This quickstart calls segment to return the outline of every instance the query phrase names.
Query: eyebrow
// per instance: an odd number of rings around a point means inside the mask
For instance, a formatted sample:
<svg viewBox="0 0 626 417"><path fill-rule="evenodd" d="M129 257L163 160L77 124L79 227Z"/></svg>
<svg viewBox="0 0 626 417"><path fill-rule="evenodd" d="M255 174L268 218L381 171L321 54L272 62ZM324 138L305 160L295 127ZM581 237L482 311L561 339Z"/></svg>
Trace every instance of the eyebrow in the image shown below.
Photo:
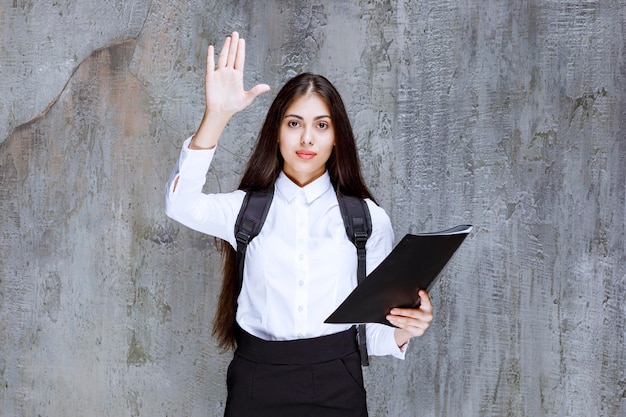
<svg viewBox="0 0 626 417"><path fill-rule="evenodd" d="M293 117L301 120L305 120L304 119L303 117L296 114L288 114L284 116L284 118ZM332 118L328 115L321 115L314 117L313 121L314 120L316 120L324 118Z"/></svg>

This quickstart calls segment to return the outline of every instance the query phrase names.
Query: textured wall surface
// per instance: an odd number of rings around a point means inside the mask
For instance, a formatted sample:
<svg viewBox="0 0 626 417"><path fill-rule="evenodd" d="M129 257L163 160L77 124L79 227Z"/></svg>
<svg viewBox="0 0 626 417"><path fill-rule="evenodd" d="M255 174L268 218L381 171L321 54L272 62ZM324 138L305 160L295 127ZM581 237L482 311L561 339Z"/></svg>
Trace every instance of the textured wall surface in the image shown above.
<svg viewBox="0 0 626 417"><path fill-rule="evenodd" d="M357 136L368 183L391 217L398 239L406 232L431 231L462 223L474 223L475 232L460 249L432 294L436 317L425 336L412 342L406 361L376 357L365 371L371 416L626 416L626 244L626 4L622 1L368 0L320 1L0 0L0 416L220 416L225 401L225 373L231 354L219 352L209 332L220 284L220 262L213 239L182 227L164 216L161 195L183 139L194 132L203 111L203 74L206 48L236 28L248 41L246 85L266 81L274 89L231 122L207 179L210 187L227 191L235 186L271 98L286 79L304 70L322 73L334 82L345 99Z"/></svg>

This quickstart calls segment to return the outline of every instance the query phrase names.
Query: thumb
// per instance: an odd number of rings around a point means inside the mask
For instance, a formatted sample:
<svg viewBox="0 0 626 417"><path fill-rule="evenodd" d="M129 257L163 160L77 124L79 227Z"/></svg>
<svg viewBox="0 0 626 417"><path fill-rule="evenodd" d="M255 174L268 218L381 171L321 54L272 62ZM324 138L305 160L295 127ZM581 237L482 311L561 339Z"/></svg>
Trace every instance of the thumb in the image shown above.
<svg viewBox="0 0 626 417"><path fill-rule="evenodd" d="M270 90L270 89L269 85L265 84L258 84L249 90L246 94L247 105L251 104L258 96Z"/></svg>

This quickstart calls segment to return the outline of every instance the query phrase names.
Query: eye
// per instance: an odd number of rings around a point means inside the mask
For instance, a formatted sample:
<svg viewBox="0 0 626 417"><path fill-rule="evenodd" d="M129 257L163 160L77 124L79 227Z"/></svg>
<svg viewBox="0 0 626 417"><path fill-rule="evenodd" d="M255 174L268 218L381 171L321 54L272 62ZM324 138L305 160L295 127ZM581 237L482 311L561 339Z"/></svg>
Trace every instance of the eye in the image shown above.
<svg viewBox="0 0 626 417"><path fill-rule="evenodd" d="M319 128L322 129L327 129L329 126L327 122L320 122L318 125Z"/></svg>
<svg viewBox="0 0 626 417"><path fill-rule="evenodd" d="M288 126L289 127L290 127L294 128L299 126L299 122L295 120L290 120L290 122L289 120L287 124Z"/></svg>

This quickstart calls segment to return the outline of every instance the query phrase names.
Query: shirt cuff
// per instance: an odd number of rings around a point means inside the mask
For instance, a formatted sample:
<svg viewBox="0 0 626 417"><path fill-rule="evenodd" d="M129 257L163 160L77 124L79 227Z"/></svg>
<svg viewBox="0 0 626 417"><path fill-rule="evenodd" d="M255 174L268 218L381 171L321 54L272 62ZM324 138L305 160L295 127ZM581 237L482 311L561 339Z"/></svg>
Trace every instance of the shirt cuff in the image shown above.
<svg viewBox="0 0 626 417"><path fill-rule="evenodd" d="M190 149L189 145L193 137L191 137L185 140L181 149L179 159L172 176L187 179L193 179L197 181L200 177L204 182L206 174L210 166L215 153L216 148L208 149Z"/></svg>
<svg viewBox="0 0 626 417"><path fill-rule="evenodd" d="M395 328L390 327L390 337L386 338L389 342L389 346L388 348L392 356L404 360L405 358L407 349L410 342L410 340L399 348L395 340Z"/></svg>
<svg viewBox="0 0 626 417"><path fill-rule="evenodd" d="M396 328L378 323L371 323L367 325L368 350L371 355L378 356L390 355L399 359L405 359L407 344L406 344L401 348L397 346L394 335L395 329Z"/></svg>
<svg viewBox="0 0 626 417"><path fill-rule="evenodd" d="M183 143L177 163L171 173L166 188L166 211L172 202L176 200L181 192L181 189L190 190L202 189L206 179L206 174L209 168L215 152L215 148L207 150L199 150L189 149L189 144L193 137L190 137Z"/></svg>
<svg viewBox="0 0 626 417"><path fill-rule="evenodd" d="M185 140L181 149L179 166L181 169L187 165L197 166L208 169L215 153L217 146L213 148L209 149L194 149L188 148L193 138L193 135Z"/></svg>

